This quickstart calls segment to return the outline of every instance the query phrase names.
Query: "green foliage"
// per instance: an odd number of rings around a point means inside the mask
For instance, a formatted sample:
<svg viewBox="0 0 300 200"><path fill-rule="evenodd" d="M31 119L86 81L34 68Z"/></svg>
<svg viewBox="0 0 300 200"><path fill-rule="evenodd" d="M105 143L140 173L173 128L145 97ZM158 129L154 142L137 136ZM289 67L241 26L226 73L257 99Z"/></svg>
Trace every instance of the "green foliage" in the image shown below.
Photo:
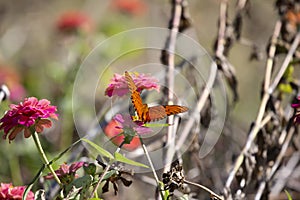
<svg viewBox="0 0 300 200"><path fill-rule="evenodd" d="M64 193L69 194L67 195L68 199L72 199L80 197L79 199L86 199L86 194L89 194L88 191L91 185L93 180L93 176L89 175L85 175L83 176L73 180L70 184L65 187ZM65 194L64 196L66 196Z"/></svg>
<svg viewBox="0 0 300 200"><path fill-rule="evenodd" d="M284 190L288 198L288 200L293 200L291 196L287 190Z"/></svg>
<svg viewBox="0 0 300 200"><path fill-rule="evenodd" d="M129 159L125 157L119 153L115 152L113 157L113 155L112 155L107 151L98 145L94 143L87 139L83 138L81 140L89 144L94 148L96 149L98 153L110 159L110 160L117 161L128 164L135 166L147 168L149 167L143 164Z"/></svg>
<svg viewBox="0 0 300 200"><path fill-rule="evenodd" d="M293 90L290 84L288 83L280 83L278 87L280 91L284 93L291 94Z"/></svg>
<svg viewBox="0 0 300 200"><path fill-rule="evenodd" d="M83 165L85 166L83 166L85 173L90 175L95 176L96 172L96 165L93 163L89 163L89 165L87 166Z"/></svg>
<svg viewBox="0 0 300 200"><path fill-rule="evenodd" d="M34 184L29 184L31 185L27 186L23 194L22 199L22 200L26 200L27 196L31 189L33 185Z"/></svg>
<svg viewBox="0 0 300 200"><path fill-rule="evenodd" d="M114 159L113 155L111 154L107 151L98 145L87 139L83 138L81 140L87 143L97 150L97 152L103 156L108 158L110 159Z"/></svg>
<svg viewBox="0 0 300 200"><path fill-rule="evenodd" d="M135 166L147 168L149 168L148 166L143 164L129 159L123 156L122 154L116 152L114 153L115 159L115 160L123 163L129 164Z"/></svg>
<svg viewBox="0 0 300 200"><path fill-rule="evenodd" d="M293 65L289 65L284 74L283 77L286 81L291 82L294 80L293 76L294 72L294 66Z"/></svg>
<svg viewBox="0 0 300 200"><path fill-rule="evenodd" d="M135 130L134 132L132 128L128 128L124 127L123 130L124 130L123 133L125 137L124 138L124 144L130 144L132 140L136 135Z"/></svg>
<svg viewBox="0 0 300 200"><path fill-rule="evenodd" d="M44 172L45 166L46 165L42 165L42 166L36 175L31 182L26 188L23 194L22 199L22 200L26 200L26 198L28 194L32 188L35 182L39 179L42 174L43 170Z"/></svg>

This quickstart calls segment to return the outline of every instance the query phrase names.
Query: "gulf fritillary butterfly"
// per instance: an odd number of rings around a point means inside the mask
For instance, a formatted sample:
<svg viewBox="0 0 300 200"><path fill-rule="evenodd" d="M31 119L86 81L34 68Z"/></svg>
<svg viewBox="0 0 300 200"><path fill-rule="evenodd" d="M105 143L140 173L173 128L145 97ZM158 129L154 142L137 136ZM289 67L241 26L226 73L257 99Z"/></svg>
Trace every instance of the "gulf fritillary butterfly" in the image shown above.
<svg viewBox="0 0 300 200"><path fill-rule="evenodd" d="M149 108L147 104L143 104L142 99L139 92L137 91L137 87L134 82L132 78L126 70L125 73L125 78L127 82L131 96L132 103L134 107L140 121L144 122L144 123L153 121L160 120L168 116L173 115L180 113L182 113L188 111L188 108L184 106L174 105L161 105L150 107Z"/></svg>

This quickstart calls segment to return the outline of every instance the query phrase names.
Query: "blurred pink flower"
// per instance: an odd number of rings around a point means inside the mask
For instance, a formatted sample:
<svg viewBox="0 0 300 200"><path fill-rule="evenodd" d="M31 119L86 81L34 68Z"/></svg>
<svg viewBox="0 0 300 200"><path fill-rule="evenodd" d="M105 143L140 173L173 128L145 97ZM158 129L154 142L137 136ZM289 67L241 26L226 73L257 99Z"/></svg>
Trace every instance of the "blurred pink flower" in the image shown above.
<svg viewBox="0 0 300 200"><path fill-rule="evenodd" d="M112 142L118 146L119 146L123 143L125 138L125 134L129 134L130 131L132 134L132 138L129 144L125 144L121 147L123 148L130 151L134 150L141 145L141 143L139 137L135 134L144 134L151 133L152 129L145 127L142 126L142 122L133 122L130 115L125 115L117 114L108 124L104 129L104 133L110 138ZM125 133L123 134L120 133Z"/></svg>
<svg viewBox="0 0 300 200"><path fill-rule="evenodd" d="M297 99L299 100L299 102L291 105L293 108L297 109L297 111L294 117L294 121L295 123L299 123L300 125L300 95Z"/></svg>
<svg viewBox="0 0 300 200"><path fill-rule="evenodd" d="M10 141L14 139L18 133L24 130L24 134L25 138L31 137L31 133L29 129L33 124L35 127L35 132L40 133L43 131L44 127L49 128L52 126L52 122L46 118L50 118L57 119L58 114L57 116L56 112L57 110L56 106L51 106L49 101L45 99L39 100L34 97L28 97L30 98L25 98L24 102L19 103L18 105L12 104L11 103L10 108L0 120L1 125L0 130L3 129L4 131L3 139L6 139L7 135L9 135L9 139Z"/></svg>
<svg viewBox="0 0 300 200"><path fill-rule="evenodd" d="M4 183L1 183L0 186L0 200L22 200L22 196L26 188L25 186L20 186L12 187L14 186L10 183L8 184ZM34 200L34 193L31 191L30 190L27 196L26 200Z"/></svg>
<svg viewBox="0 0 300 200"><path fill-rule="evenodd" d="M90 32L92 28L92 23L90 18L86 15L85 14L78 11L70 11L63 13L60 17L57 22L57 29L62 32L66 33L70 33L79 31Z"/></svg>
<svg viewBox="0 0 300 200"><path fill-rule="evenodd" d="M125 95L129 93L128 85L127 83L124 75L114 74L114 77L112 78L110 83L108 87L107 87L104 94L110 97L114 96L118 96L120 97ZM144 89L154 89L158 91L159 91L159 88L158 81L156 78L142 74L133 73L129 74L132 76L134 82L138 89L136 89L140 92Z"/></svg>
<svg viewBox="0 0 300 200"><path fill-rule="evenodd" d="M123 115L119 114L118 114L113 118L118 122L119 126L117 128L123 129L130 128L134 130L137 134L147 134L152 132L152 129L143 126L143 122L137 121L133 121L130 115L126 114Z"/></svg>
<svg viewBox="0 0 300 200"><path fill-rule="evenodd" d="M74 179L75 178L79 176L76 173L76 171L80 169L85 163L86 162L75 162L70 165L70 166L64 163L65 164L60 165L60 167L57 171L56 169L55 172L56 174L64 184L67 184L73 181ZM44 176L45 179L54 179L53 174L51 173L47 174L49 175Z"/></svg>
<svg viewBox="0 0 300 200"><path fill-rule="evenodd" d="M16 102L22 100L27 92L25 90L21 83L20 77L16 70L14 70L14 68L10 66L6 67L2 66L0 68L0 84L4 84L7 85L10 91L10 95L9 99Z"/></svg>
<svg viewBox="0 0 300 200"><path fill-rule="evenodd" d="M139 15L145 13L146 9L146 4L141 0L114 0L113 3L113 7L116 9L120 10L122 12L133 15Z"/></svg>

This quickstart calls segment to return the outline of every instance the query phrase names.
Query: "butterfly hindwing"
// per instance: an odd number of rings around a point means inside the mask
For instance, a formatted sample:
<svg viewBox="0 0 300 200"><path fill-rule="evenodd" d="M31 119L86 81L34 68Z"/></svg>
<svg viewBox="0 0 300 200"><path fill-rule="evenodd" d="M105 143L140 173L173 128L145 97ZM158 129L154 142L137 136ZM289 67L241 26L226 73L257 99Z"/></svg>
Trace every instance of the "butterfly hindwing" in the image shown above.
<svg viewBox="0 0 300 200"><path fill-rule="evenodd" d="M148 111L149 118L149 122L152 121L154 121L162 119L168 116L166 115L168 114L166 114L164 106L160 105L157 106L149 107L149 113Z"/></svg>
<svg viewBox="0 0 300 200"><path fill-rule="evenodd" d="M178 114L184 112L185 112L189 109L188 108L184 106L174 105L161 105L157 106L149 107L149 115L150 121L154 121L162 119L168 116Z"/></svg>

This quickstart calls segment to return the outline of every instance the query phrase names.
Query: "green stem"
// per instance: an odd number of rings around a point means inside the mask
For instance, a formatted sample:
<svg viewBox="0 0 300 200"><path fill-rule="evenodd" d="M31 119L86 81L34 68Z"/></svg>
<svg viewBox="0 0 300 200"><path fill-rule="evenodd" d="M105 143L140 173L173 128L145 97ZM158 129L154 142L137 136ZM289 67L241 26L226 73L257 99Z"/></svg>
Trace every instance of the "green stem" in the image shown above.
<svg viewBox="0 0 300 200"><path fill-rule="evenodd" d="M97 182L97 183L89 197L90 200L95 194L96 197L97 193L97 190L105 175L106 175L110 168L114 161L115 163L115 160L113 159L111 159L108 164L105 168L102 174ZM115 153L119 153L121 149L121 147L125 144L124 140L120 145L115 152Z"/></svg>
<svg viewBox="0 0 300 200"><path fill-rule="evenodd" d="M164 196L162 190L163 192L162 187L162 185L160 181L159 180L158 176L156 172L152 161L148 151L140 135L138 134L140 141L142 145L142 148L147 159L150 165L150 167L151 169L157 184L158 189L162 199L164 199Z"/></svg>
<svg viewBox="0 0 300 200"><path fill-rule="evenodd" d="M44 163L48 168L51 173L52 173L54 178L59 185L62 186L62 184L60 180L56 174L48 160L44 151L42 147L37 133L35 131L32 135L37 148L39 153L40 153L42 159Z"/></svg>

